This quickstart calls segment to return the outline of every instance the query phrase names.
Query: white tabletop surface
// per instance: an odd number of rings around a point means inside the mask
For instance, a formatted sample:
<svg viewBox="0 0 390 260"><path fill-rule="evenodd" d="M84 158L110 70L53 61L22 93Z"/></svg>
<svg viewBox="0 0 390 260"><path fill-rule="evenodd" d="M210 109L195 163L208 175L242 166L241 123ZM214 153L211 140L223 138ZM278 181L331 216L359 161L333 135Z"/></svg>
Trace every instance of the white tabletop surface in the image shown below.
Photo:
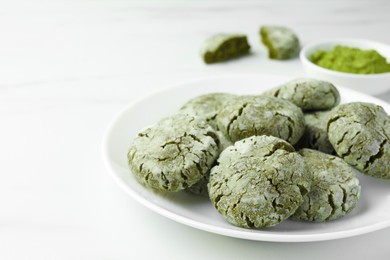
<svg viewBox="0 0 390 260"><path fill-rule="evenodd" d="M0 6L0 259L240 259L323 259L385 259L390 252L389 242L390 228L355 237L323 242L289 243L257 242L226 237L201 231L175 222L157 214L141 205L121 190L106 171L101 158L101 142L106 127L114 115L135 98L178 82L207 76L245 73L302 76L303 70L298 59L282 62L267 60L265 49L259 43L257 32L261 24L286 24L297 32L303 45L309 41L338 37L364 38L390 44L390 0L345 1L198 1L46 0L9 1L1 0ZM253 55L233 62L209 66L203 64L198 55L199 47L204 39L216 32L246 32L253 47ZM389 92L378 97L390 102Z"/></svg>

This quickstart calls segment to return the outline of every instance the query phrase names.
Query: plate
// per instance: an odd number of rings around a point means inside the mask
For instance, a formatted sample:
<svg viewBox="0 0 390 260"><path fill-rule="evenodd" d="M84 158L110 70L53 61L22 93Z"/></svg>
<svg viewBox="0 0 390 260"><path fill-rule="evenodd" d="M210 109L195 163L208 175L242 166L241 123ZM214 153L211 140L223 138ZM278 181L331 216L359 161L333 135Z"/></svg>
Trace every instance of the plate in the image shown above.
<svg viewBox="0 0 390 260"><path fill-rule="evenodd" d="M217 92L225 92L239 94L258 94L271 87L284 83L292 78L268 75L239 75L204 79L183 83L157 92L134 101L115 117L106 131L102 146L103 158L109 171L120 186L132 197L145 206L158 213L173 220L205 231L238 238L263 241L298 242L328 240L349 237L374 231L390 226L390 181L372 178L357 172L362 187L361 198L356 208L346 216L334 221L323 223L313 223L287 220L274 227L263 229L248 229L236 227L225 221L213 207L208 199L191 195L184 192L172 193L162 193L145 188L136 181L127 166L127 151L132 138L142 129L175 112L189 99L202 94ZM372 97L346 88L338 87L343 102L361 101L375 103L381 106L390 114L390 104Z"/></svg>

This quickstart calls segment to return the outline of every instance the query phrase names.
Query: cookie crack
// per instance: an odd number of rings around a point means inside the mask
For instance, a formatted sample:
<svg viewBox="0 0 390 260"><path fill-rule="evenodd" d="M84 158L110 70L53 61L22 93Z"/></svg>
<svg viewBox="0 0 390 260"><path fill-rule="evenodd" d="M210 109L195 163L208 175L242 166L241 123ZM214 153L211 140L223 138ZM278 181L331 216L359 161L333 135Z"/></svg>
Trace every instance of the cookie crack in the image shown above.
<svg viewBox="0 0 390 260"><path fill-rule="evenodd" d="M343 117L341 116L337 116L333 118L331 118L328 120L326 128L327 132L328 133L329 133L329 129L330 125L331 124L340 119L341 118Z"/></svg>
<svg viewBox="0 0 390 260"><path fill-rule="evenodd" d="M213 140L220 149L221 144L220 140L216 134L213 132L209 131L207 132L206 132L205 136L207 136L213 139Z"/></svg>
<svg viewBox="0 0 390 260"><path fill-rule="evenodd" d="M255 227L255 225L253 221L252 220L251 221L249 217L245 215L245 218L244 218L249 228L251 228Z"/></svg>
<svg viewBox="0 0 390 260"><path fill-rule="evenodd" d="M194 161L193 162L195 165L200 175L204 175L203 172L203 170L201 166L198 162Z"/></svg>
<svg viewBox="0 0 390 260"><path fill-rule="evenodd" d="M161 175L161 179L164 181L165 185L161 185L164 187L162 188L168 189L168 187L170 183L168 179L164 173L163 171L160 172Z"/></svg>
<svg viewBox="0 0 390 260"><path fill-rule="evenodd" d="M328 195L328 202L332 209L332 210L329 216L325 219L326 221L330 220L330 219L335 213L337 209L337 207L334 201L333 195L331 191Z"/></svg>
<svg viewBox="0 0 390 260"><path fill-rule="evenodd" d="M278 112L277 112L274 114L282 117L286 119L290 123L287 125L288 131L288 138L286 139L290 140L293 134L293 126L295 126L295 122L291 119L292 118L288 116Z"/></svg>
<svg viewBox="0 0 390 260"><path fill-rule="evenodd" d="M250 103L244 103L239 109L237 115L233 116L229 123L228 122L227 129L227 133L230 134L230 130L231 126L242 114L244 110L249 104Z"/></svg>
<svg viewBox="0 0 390 260"><path fill-rule="evenodd" d="M315 147L319 148L319 147L318 143L317 143L320 138L320 134L318 133L314 133L316 134L312 135L309 141L309 143L311 147Z"/></svg>
<svg viewBox="0 0 390 260"><path fill-rule="evenodd" d="M281 90L280 88L276 90L273 96L276 97L278 97Z"/></svg>
<svg viewBox="0 0 390 260"><path fill-rule="evenodd" d="M160 146L163 150L167 145L175 145L177 147L178 151L179 152L174 155L170 154L168 157L164 157L162 158L160 157L154 158L158 160L157 161L161 162L169 160L174 160L182 154L182 150L179 143L175 141L169 141Z"/></svg>
<svg viewBox="0 0 390 260"><path fill-rule="evenodd" d="M146 133L141 132L139 133L138 134L139 137L144 137L149 138L149 135Z"/></svg>
<svg viewBox="0 0 390 260"><path fill-rule="evenodd" d="M190 137L195 141L202 144L204 143L196 136L192 134L187 135Z"/></svg>
<svg viewBox="0 0 390 260"><path fill-rule="evenodd" d="M308 208L305 212L307 217L308 217L309 220L314 220L314 217L309 218L308 216L313 215L311 214L312 212L312 207L314 202L313 201L309 195L308 198Z"/></svg>
<svg viewBox="0 0 390 260"><path fill-rule="evenodd" d="M366 162L363 169L365 170L377 160L381 158L383 156L384 152L384 146L386 145L387 141L387 139L385 139L380 143L378 152L375 154L369 157L369 158Z"/></svg>
<svg viewBox="0 0 390 260"><path fill-rule="evenodd" d="M344 140L345 137L348 133L348 131L344 132L344 133L340 139L336 142L336 145L340 145Z"/></svg>
<svg viewBox="0 0 390 260"><path fill-rule="evenodd" d="M347 200L347 192L345 188L341 185L340 184L338 185L341 190L342 190L343 194L343 199L342 208L343 212L347 212L349 210L346 208Z"/></svg>
<svg viewBox="0 0 390 260"><path fill-rule="evenodd" d="M128 154L128 159L132 161L133 161L137 152L135 149L134 151L130 151Z"/></svg>
<svg viewBox="0 0 390 260"><path fill-rule="evenodd" d="M293 150L288 148L288 146L287 146L283 143L281 142L279 142L273 145L268 153L263 155L262 157L265 158L271 156L278 150L283 150L287 152L294 152Z"/></svg>
<svg viewBox="0 0 390 260"><path fill-rule="evenodd" d="M302 197L309 193L309 190L307 188L300 184L297 184L298 187L300 191L300 193Z"/></svg>

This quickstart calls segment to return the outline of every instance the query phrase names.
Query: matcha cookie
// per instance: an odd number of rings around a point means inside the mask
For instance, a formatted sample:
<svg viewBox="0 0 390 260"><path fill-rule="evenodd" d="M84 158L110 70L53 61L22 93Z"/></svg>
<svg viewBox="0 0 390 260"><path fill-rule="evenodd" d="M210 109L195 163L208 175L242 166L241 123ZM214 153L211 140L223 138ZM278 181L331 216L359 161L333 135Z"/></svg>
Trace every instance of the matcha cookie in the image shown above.
<svg viewBox="0 0 390 260"><path fill-rule="evenodd" d="M359 199L361 189L358 179L350 166L340 158L317 151L308 149L303 149L299 152L302 156L306 164L312 180L310 192L304 196L304 201L291 218L295 219L319 222L334 220L339 218L350 212L356 205Z"/></svg>
<svg viewBox="0 0 390 260"><path fill-rule="evenodd" d="M301 109L289 102L285 100L272 97L262 96L240 96L229 99L226 103L224 109L218 114L216 119L219 129L233 142L255 135L271 135L285 140L294 145L300 138L304 131L304 118Z"/></svg>
<svg viewBox="0 0 390 260"><path fill-rule="evenodd" d="M223 151L218 160L218 165L212 168L208 187L210 199L217 210L226 220L236 226L248 228L261 228L273 226L281 222L293 214L303 201L303 196L310 190L310 182L306 175L305 164L302 157L298 154L290 144L283 140L272 136L253 136L237 142Z"/></svg>
<svg viewBox="0 0 390 260"><path fill-rule="evenodd" d="M260 34L262 43L268 48L269 52L269 58L274 59L280 60L284 60L294 58L298 54L300 47L299 40L295 33L290 29L286 27L280 26L262 26L260 29Z"/></svg>
<svg viewBox="0 0 390 260"><path fill-rule="evenodd" d="M130 147L128 154L129 167L139 182L147 186L164 191L177 191L182 190L198 182L209 170L218 156L220 150L218 137L214 129L203 120L184 114L177 114L170 117L164 118L155 125L139 133L134 139Z"/></svg>
<svg viewBox="0 0 390 260"><path fill-rule="evenodd" d="M328 118L330 111L316 111L318 112L306 113L304 114L305 122L305 131L302 137L299 141L296 147L305 148L309 148L321 151L328 154L332 154L335 153L333 147L329 141L327 133L326 125L328 120Z"/></svg>
<svg viewBox="0 0 390 260"><path fill-rule="evenodd" d="M239 57L249 53L250 46L245 35L239 34L218 34L213 36L206 40L202 47L201 52L202 57L205 63L208 64L225 61L230 59Z"/></svg>
<svg viewBox="0 0 390 260"><path fill-rule="evenodd" d="M369 103L354 102L340 105L332 110L329 116L329 120L327 124L327 130L329 139L338 155L355 168L368 175L380 178L390 179L390 118L381 106Z"/></svg>
<svg viewBox="0 0 390 260"><path fill-rule="evenodd" d="M328 82L309 78L302 78L293 80L282 85L265 92L261 95L272 96L290 101L300 108L305 111L312 110L327 110L332 108L339 104L340 100L340 96L338 91L334 85Z"/></svg>

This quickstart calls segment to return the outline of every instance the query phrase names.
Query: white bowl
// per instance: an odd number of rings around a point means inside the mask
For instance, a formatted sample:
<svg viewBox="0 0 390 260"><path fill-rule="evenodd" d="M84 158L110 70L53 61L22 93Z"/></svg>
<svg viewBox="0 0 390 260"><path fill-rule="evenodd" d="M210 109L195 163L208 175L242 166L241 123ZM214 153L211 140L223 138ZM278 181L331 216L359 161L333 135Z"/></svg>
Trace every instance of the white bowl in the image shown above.
<svg viewBox="0 0 390 260"><path fill-rule="evenodd" d="M359 74L340 72L327 69L319 66L310 61L309 57L315 52L319 50L329 50L338 45L353 47L361 49L374 49L383 56L390 62L390 46L385 44L367 40L351 39L336 39L317 42L306 45L300 52L300 58L304 68L308 76L311 77L328 81L337 85L339 85L372 95L376 95L390 90L390 72L377 74Z"/></svg>

